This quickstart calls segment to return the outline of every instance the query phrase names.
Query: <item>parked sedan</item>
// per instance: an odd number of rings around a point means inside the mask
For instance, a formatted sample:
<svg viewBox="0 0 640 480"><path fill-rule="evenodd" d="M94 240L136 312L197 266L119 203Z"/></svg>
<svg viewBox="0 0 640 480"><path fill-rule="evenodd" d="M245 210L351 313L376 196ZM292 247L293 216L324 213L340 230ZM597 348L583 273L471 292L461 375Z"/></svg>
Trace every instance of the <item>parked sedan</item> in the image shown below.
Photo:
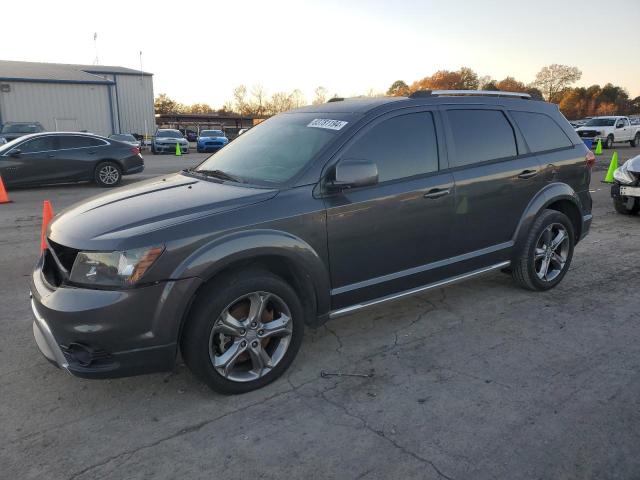
<svg viewBox="0 0 640 480"><path fill-rule="evenodd" d="M38 122L7 122L2 125L0 132L0 137L4 138L8 142L16 139L28 134L44 132L44 127Z"/></svg>
<svg viewBox="0 0 640 480"><path fill-rule="evenodd" d="M112 187L120 183L122 176L141 172L144 168L144 162L139 149L127 143L90 134L57 132L27 135L0 146L0 173L6 186L23 186L84 181L93 181L101 187Z"/></svg>
<svg viewBox="0 0 640 480"><path fill-rule="evenodd" d="M171 129L158 129L154 137L151 148L154 155L158 153L176 153L176 145L180 145L180 152L184 154L189 154L189 143L179 130Z"/></svg>
<svg viewBox="0 0 640 480"><path fill-rule="evenodd" d="M126 134L120 133L122 134L113 134L108 137L110 139L119 141L124 142L136 147L140 148L142 145L140 140L136 139L136 137L132 134Z"/></svg>
<svg viewBox="0 0 640 480"><path fill-rule="evenodd" d="M199 135L197 139L197 153L216 151L226 145L229 141L225 134L222 130L202 130Z"/></svg>

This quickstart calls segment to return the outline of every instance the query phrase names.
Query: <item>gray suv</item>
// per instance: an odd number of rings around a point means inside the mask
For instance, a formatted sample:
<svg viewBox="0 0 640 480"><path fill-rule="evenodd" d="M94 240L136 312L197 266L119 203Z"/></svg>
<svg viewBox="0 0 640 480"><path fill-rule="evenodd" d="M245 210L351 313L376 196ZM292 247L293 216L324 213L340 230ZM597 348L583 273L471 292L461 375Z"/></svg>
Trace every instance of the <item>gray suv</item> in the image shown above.
<svg viewBox="0 0 640 480"><path fill-rule="evenodd" d="M35 338L41 351L52 362L78 376L96 378L123 376L172 369L179 351L189 368L215 391L226 393L242 393L265 385L279 377L292 362L301 344L306 325L317 326L332 318L495 270L510 271L516 283L532 291L547 290L557 285L568 271L576 243L587 234L591 223L590 170L595 158L554 105L529 99L527 95L496 92L421 91L408 97L337 100L280 114L256 126L193 169L138 183L71 207L56 217L47 231L47 247L32 273L31 286Z"/></svg>

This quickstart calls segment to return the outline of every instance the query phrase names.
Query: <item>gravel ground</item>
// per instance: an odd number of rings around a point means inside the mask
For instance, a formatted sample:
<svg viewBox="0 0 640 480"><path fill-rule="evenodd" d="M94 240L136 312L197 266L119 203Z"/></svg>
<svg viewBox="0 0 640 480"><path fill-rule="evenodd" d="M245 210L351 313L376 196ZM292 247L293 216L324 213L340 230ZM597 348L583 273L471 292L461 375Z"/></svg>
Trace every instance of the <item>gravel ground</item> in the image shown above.
<svg viewBox="0 0 640 480"><path fill-rule="evenodd" d="M598 160L593 182L594 220L591 233L576 249L570 272L555 290L538 294L516 288L507 275L497 273L338 319L317 330L308 330L299 355L286 377L259 391L229 398L212 393L179 364L173 372L117 380L95 381L76 379L49 365L36 349L31 330L32 319L28 301L28 275L38 253L41 201L50 198L56 211L101 191L90 184L10 191L14 203L0 206L0 477L21 479L180 478L306 478L585 479L640 479L640 341L640 217L624 217L614 212L607 187L599 182L610 156L608 151ZM125 183L195 165L204 156L192 154L181 157L146 155L146 173L127 178ZM320 378L320 370L374 372L373 378ZM622 160L638 153L640 149L618 148Z"/></svg>

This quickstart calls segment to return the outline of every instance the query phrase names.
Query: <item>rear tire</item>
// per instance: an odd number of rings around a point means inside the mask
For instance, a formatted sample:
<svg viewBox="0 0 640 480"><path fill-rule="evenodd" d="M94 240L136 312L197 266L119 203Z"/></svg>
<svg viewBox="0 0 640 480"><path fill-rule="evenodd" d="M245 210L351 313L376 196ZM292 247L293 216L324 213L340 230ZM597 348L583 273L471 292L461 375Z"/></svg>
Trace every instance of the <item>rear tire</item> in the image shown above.
<svg viewBox="0 0 640 480"><path fill-rule="evenodd" d="M122 169L117 163L110 161L102 162L97 165L94 172L94 180L97 185L104 188L116 187L121 182L122 176Z"/></svg>
<svg viewBox="0 0 640 480"><path fill-rule="evenodd" d="M214 391L224 394L240 394L263 387L280 377L292 363L300 347L304 332L303 309L295 291L281 278L267 271L259 269L247 269L223 275L211 281L199 292L188 318L181 339L181 351L184 361L194 374ZM278 336L274 333L279 327ZM278 327L280 321L285 322Z"/></svg>
<svg viewBox="0 0 640 480"><path fill-rule="evenodd" d="M555 287L564 277L570 266L575 243L575 236L572 223L566 215L560 212L548 209L541 212L534 222L519 253L518 257L512 263L514 281L524 288L535 291L543 291ZM562 233L565 237L559 237Z"/></svg>
<svg viewBox="0 0 640 480"><path fill-rule="evenodd" d="M635 147L640 145L640 132L639 132L635 135L634 139L630 141L630 143L631 147Z"/></svg>
<svg viewBox="0 0 640 480"><path fill-rule="evenodd" d="M629 207L629 197L618 196L613 198L614 209L619 213L625 215L634 215L640 213L640 199L635 198L631 207Z"/></svg>

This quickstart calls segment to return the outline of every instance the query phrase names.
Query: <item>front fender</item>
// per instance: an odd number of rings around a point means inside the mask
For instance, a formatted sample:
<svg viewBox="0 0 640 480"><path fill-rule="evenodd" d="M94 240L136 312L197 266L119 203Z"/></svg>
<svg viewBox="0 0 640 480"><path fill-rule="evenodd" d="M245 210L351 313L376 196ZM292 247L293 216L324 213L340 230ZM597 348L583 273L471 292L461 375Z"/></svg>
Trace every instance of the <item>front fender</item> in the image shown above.
<svg viewBox="0 0 640 480"><path fill-rule="evenodd" d="M581 216L584 211L583 206L578 194L567 184L558 182L549 184L539 191L529 203L516 229L514 236L514 251L517 256L520 247L524 242L533 222L539 213L553 203L562 200L567 200L573 203L578 209Z"/></svg>
<svg viewBox="0 0 640 480"><path fill-rule="evenodd" d="M330 284L329 275L324 262L313 248L302 239L287 232L267 229L258 229L232 233L216 239L204 245L195 251L180 264L174 272L172 278L198 277L205 281L211 279L218 273L234 263L256 259L263 257L278 257L291 262L302 275L309 278L315 290L317 313L322 316L330 310Z"/></svg>

